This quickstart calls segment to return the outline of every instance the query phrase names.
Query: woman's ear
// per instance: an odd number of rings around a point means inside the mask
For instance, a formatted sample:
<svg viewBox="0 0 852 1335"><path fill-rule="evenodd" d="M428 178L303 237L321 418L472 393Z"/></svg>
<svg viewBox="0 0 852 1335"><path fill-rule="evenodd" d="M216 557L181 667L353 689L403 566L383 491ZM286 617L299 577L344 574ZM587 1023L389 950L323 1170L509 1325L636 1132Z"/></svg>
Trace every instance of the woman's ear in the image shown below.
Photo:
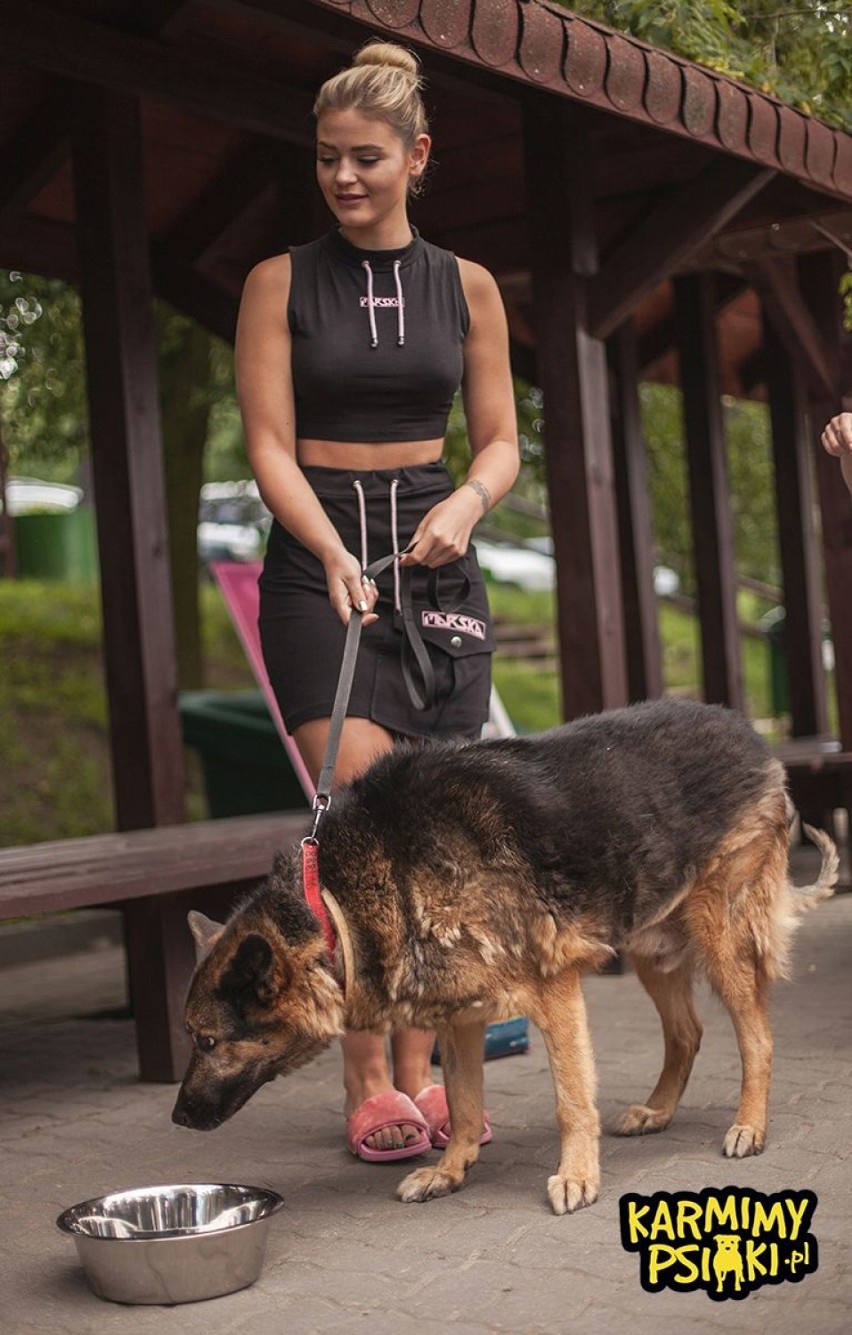
<svg viewBox="0 0 852 1335"><path fill-rule="evenodd" d="M409 174L413 177L421 177L426 169L431 148L431 137L424 132L416 138L409 154Z"/></svg>

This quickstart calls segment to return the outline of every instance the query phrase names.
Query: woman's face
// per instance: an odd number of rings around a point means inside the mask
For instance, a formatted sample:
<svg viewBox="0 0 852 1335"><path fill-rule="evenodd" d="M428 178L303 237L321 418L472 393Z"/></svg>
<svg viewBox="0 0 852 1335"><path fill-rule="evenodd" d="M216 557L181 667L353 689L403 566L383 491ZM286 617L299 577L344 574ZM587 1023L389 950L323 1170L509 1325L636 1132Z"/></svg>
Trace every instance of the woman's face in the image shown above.
<svg viewBox="0 0 852 1335"><path fill-rule="evenodd" d="M421 175L428 157L430 138L424 133L409 150L393 128L382 118L366 115L353 109L327 111L319 118L317 128L317 179L327 204L344 228L371 229L405 220L407 193L410 179Z"/></svg>

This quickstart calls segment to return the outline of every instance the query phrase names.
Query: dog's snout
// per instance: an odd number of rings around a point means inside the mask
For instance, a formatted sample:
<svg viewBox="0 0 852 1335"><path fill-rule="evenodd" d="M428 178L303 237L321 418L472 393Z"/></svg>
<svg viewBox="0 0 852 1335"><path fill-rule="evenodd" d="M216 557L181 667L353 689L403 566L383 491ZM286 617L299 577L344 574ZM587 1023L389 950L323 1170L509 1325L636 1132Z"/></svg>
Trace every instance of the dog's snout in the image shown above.
<svg viewBox="0 0 852 1335"><path fill-rule="evenodd" d="M185 1127L192 1127L192 1120L185 1106L183 1106L179 1098L172 1112L172 1122L177 1125Z"/></svg>

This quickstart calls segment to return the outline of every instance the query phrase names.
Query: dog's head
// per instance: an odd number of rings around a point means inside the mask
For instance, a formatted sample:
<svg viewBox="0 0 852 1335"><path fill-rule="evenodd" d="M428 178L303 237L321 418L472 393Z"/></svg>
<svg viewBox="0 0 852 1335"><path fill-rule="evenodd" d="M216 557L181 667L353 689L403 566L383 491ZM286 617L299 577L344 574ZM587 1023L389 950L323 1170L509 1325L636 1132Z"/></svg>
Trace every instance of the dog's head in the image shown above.
<svg viewBox="0 0 852 1335"><path fill-rule="evenodd" d="M740 1239L738 1235L726 1235L716 1234L714 1240L717 1247L717 1254L732 1256L739 1254L739 1249Z"/></svg>
<svg viewBox="0 0 852 1335"><path fill-rule="evenodd" d="M171 1118L177 1124L200 1130L213 1130L233 1115L263 1084L312 1060L342 1031L343 995L329 970L322 938L303 898L295 863L278 858L272 875L223 926L195 912L188 915L199 959L186 1002L185 1021L194 1048Z"/></svg>

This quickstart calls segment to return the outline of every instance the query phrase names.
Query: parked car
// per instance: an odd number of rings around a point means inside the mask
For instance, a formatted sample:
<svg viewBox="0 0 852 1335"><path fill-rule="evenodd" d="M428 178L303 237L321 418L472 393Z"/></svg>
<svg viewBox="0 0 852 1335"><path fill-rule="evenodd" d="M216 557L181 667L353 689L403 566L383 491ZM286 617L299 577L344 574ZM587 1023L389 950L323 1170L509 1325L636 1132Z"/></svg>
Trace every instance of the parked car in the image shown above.
<svg viewBox="0 0 852 1335"><path fill-rule="evenodd" d="M271 521L271 515L259 495L256 483L252 480L234 482L205 484L201 489L198 530L198 550L200 559L205 564L214 561L252 561L261 559Z"/></svg>
<svg viewBox="0 0 852 1335"><path fill-rule="evenodd" d="M474 539L479 563L484 573L495 582L511 584L529 592L553 589L555 582L555 565L553 557L530 547L494 543L486 540Z"/></svg>
<svg viewBox="0 0 852 1335"><path fill-rule="evenodd" d="M678 592L680 585L679 576L672 568L662 565L654 566L653 575L654 593L660 597L671 596ZM538 552L552 556L553 552L553 538L549 535L527 539L526 545Z"/></svg>
<svg viewBox="0 0 852 1335"><path fill-rule="evenodd" d="M9 513L12 517L35 513L55 512L59 513L76 509L83 497L83 490L77 486L47 482L36 479L23 477L10 477L6 484L6 501Z"/></svg>

